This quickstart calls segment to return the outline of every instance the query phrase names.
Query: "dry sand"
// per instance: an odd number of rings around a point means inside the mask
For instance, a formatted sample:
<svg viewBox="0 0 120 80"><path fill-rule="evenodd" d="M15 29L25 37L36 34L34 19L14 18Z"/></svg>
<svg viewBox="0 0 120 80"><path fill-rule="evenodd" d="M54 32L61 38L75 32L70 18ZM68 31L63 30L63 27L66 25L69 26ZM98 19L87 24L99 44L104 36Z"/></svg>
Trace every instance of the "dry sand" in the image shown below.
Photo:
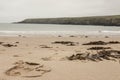
<svg viewBox="0 0 120 80"><path fill-rule="evenodd" d="M113 41L120 41L120 37L118 36L110 36L107 38L104 36L87 36L89 37L81 36L76 36L68 37L70 36L63 37L65 36L60 37L54 36L29 36L21 37L23 36L13 37L2 37L1 35L0 40L0 42L5 42L1 44L0 45L0 80L120 80L120 64L118 60L117 61L105 60L99 62L87 61L82 61L78 60L70 61L64 58L67 56L71 56L72 54L76 54L77 52L86 53L84 52L96 53L96 51L92 50L87 50L87 48L93 47L100 46L110 47L115 50L119 50L120 48L120 44L99 45L83 45L81 44L86 43L92 41L106 41L104 42ZM70 46L59 44L53 44L51 43L57 41L69 41L76 42L80 43L74 46ZM4 44L10 44L14 45L10 47L4 46L2 45Z"/></svg>

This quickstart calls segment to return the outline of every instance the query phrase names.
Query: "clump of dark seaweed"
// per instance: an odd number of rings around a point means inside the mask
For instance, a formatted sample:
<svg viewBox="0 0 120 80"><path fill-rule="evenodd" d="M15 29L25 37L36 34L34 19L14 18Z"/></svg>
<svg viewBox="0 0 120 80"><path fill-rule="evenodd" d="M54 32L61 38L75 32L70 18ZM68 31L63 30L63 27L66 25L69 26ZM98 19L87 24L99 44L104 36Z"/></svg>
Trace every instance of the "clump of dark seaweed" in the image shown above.
<svg viewBox="0 0 120 80"><path fill-rule="evenodd" d="M51 43L56 44L61 44L69 46L75 46L79 43L76 42L68 41L56 41Z"/></svg>
<svg viewBox="0 0 120 80"><path fill-rule="evenodd" d="M53 48L46 45L40 45L42 49L43 48Z"/></svg>
<svg viewBox="0 0 120 80"><path fill-rule="evenodd" d="M91 42L82 44L85 45L101 45L114 44L120 44L120 42L118 41L111 41L107 42L101 41L93 41Z"/></svg>
<svg viewBox="0 0 120 80"><path fill-rule="evenodd" d="M100 50L107 49L111 49L111 47L92 47L87 49L88 50Z"/></svg>
<svg viewBox="0 0 120 80"><path fill-rule="evenodd" d="M14 42L18 44L20 43L18 42Z"/></svg>
<svg viewBox="0 0 120 80"><path fill-rule="evenodd" d="M41 65L39 63L27 62L25 62L26 64L31 65Z"/></svg>
<svg viewBox="0 0 120 80"><path fill-rule="evenodd" d="M75 37L77 36L71 35L68 37Z"/></svg>
<svg viewBox="0 0 120 80"><path fill-rule="evenodd" d="M120 42L118 41L109 41L108 44L120 44Z"/></svg>
<svg viewBox="0 0 120 80"><path fill-rule="evenodd" d="M94 61L98 61L109 60L113 60L114 59L115 60L120 58L120 51L116 50L103 50L96 53L97 54L87 53L82 53L74 54L71 56L66 58L69 60L83 60Z"/></svg>
<svg viewBox="0 0 120 80"><path fill-rule="evenodd" d="M3 44L5 42L0 42L0 44Z"/></svg>
<svg viewBox="0 0 120 80"><path fill-rule="evenodd" d="M58 35L58 37L63 37L60 35Z"/></svg>
<svg viewBox="0 0 120 80"><path fill-rule="evenodd" d="M9 44L4 44L1 46L8 47L17 47L17 45Z"/></svg>
<svg viewBox="0 0 120 80"><path fill-rule="evenodd" d="M114 58L118 58L116 59L120 58L120 51L116 50L110 50L106 51L105 50L98 52L99 55L103 54L102 55L104 54L104 56L108 56Z"/></svg>
<svg viewBox="0 0 120 80"><path fill-rule="evenodd" d="M107 43L103 41L94 41L92 42L91 42L83 44L84 45L106 45Z"/></svg>

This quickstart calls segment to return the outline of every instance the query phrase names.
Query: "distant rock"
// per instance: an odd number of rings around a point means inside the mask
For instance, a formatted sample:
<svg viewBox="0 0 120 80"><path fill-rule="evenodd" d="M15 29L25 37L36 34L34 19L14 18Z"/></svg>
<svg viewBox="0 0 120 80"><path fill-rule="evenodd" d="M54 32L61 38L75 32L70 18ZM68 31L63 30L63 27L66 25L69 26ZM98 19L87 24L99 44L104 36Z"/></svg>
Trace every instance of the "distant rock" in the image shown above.
<svg viewBox="0 0 120 80"><path fill-rule="evenodd" d="M40 18L26 19L20 22L17 23L26 23L41 24L64 24L79 25L96 25L111 26L120 26L120 15L116 15L112 16L100 16L86 17L71 17L57 18Z"/></svg>

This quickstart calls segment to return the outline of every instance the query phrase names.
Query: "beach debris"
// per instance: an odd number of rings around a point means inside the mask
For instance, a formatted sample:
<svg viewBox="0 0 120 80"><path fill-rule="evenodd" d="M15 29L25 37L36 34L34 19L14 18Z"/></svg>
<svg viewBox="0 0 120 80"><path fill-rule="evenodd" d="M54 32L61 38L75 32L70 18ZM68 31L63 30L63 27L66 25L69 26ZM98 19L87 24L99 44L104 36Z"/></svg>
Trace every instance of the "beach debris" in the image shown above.
<svg viewBox="0 0 120 80"><path fill-rule="evenodd" d="M60 35L58 35L58 37L63 37Z"/></svg>
<svg viewBox="0 0 120 80"><path fill-rule="evenodd" d="M19 55L13 55L13 57L19 57Z"/></svg>
<svg viewBox="0 0 120 80"><path fill-rule="evenodd" d="M109 36L105 36L105 38L109 38Z"/></svg>
<svg viewBox="0 0 120 80"><path fill-rule="evenodd" d="M92 42L91 42L83 44L84 45L106 45L107 43L103 41L94 41Z"/></svg>
<svg viewBox="0 0 120 80"><path fill-rule="evenodd" d="M5 74L9 76L17 76L30 78L35 77L40 77L46 73L51 71L51 69L49 69L45 68L45 66L38 63L30 62L25 62L21 60L19 61L14 63L14 66L6 71Z"/></svg>
<svg viewBox="0 0 120 80"><path fill-rule="evenodd" d="M104 57L106 55L113 58L120 58L120 51L116 50L107 50L109 51L105 50L103 50L97 53L100 55L102 54L103 55L104 53Z"/></svg>
<svg viewBox="0 0 120 80"><path fill-rule="evenodd" d="M0 44L3 44L5 42L0 42Z"/></svg>
<svg viewBox="0 0 120 80"><path fill-rule="evenodd" d="M14 42L18 44L20 42Z"/></svg>
<svg viewBox="0 0 120 80"><path fill-rule="evenodd" d="M88 50L102 50L107 49L111 49L111 47L92 47L87 49Z"/></svg>
<svg viewBox="0 0 120 80"><path fill-rule="evenodd" d="M75 46L79 44L78 42L66 41L56 41L51 43L56 44L60 44L68 46Z"/></svg>
<svg viewBox="0 0 120 80"><path fill-rule="evenodd" d="M75 37L77 36L71 35L68 37Z"/></svg>
<svg viewBox="0 0 120 80"><path fill-rule="evenodd" d="M85 38L88 38L88 36L85 36Z"/></svg>
<svg viewBox="0 0 120 80"><path fill-rule="evenodd" d="M18 37L21 37L23 35L18 35Z"/></svg>
<svg viewBox="0 0 120 80"><path fill-rule="evenodd" d="M116 50L103 50L96 53L97 54L87 53L80 53L74 54L66 58L69 60L84 60L93 61L97 61L110 60L120 59L120 51Z"/></svg>
<svg viewBox="0 0 120 80"><path fill-rule="evenodd" d="M89 54L90 53L84 54L85 53L81 53L74 55L74 54L71 56L67 58L70 60L78 60L76 59L82 60L86 60L88 58L86 58Z"/></svg>
<svg viewBox="0 0 120 80"><path fill-rule="evenodd" d="M39 63L27 62L25 62L26 64L31 65L41 65Z"/></svg>
<svg viewBox="0 0 120 80"><path fill-rule="evenodd" d="M106 44L120 44L120 42L118 41L110 41Z"/></svg>
<svg viewBox="0 0 120 80"><path fill-rule="evenodd" d="M101 45L114 44L120 44L120 42L118 41L111 41L107 42L101 41L93 41L91 42L82 44L85 45Z"/></svg>
<svg viewBox="0 0 120 80"><path fill-rule="evenodd" d="M9 44L4 44L1 46L8 47L17 47L17 45Z"/></svg>
<svg viewBox="0 0 120 80"><path fill-rule="evenodd" d="M53 48L46 45L40 45L42 49L43 48Z"/></svg>

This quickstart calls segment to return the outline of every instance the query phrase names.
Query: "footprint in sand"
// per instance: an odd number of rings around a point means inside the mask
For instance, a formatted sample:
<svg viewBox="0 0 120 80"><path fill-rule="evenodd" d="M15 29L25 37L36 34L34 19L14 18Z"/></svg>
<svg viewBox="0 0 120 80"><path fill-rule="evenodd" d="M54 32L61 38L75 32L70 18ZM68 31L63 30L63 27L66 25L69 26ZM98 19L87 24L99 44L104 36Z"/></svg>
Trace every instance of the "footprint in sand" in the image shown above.
<svg viewBox="0 0 120 80"><path fill-rule="evenodd" d="M28 78L33 77L40 77L46 73L51 71L51 70L44 67L44 65L41 65L37 63L27 62L25 62L21 60L22 61L19 61L14 64L16 66L14 66L6 71L5 74L9 76L15 76L28 77Z"/></svg>

